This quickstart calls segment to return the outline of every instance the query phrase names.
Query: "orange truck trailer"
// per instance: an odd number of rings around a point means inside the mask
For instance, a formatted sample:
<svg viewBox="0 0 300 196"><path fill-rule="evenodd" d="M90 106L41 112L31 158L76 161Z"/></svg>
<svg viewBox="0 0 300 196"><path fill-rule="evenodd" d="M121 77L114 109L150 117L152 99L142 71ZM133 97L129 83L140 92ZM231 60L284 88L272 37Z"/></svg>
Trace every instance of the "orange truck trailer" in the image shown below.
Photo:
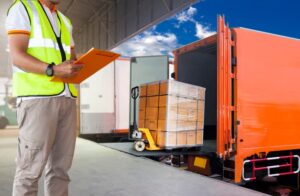
<svg viewBox="0 0 300 196"><path fill-rule="evenodd" d="M268 176L299 175L300 155L300 54L300 40L258 31L242 28L230 28L225 24L224 17L219 16L217 34L185 46L174 51L175 80L206 87L206 93L204 143L204 147L207 139L215 141L217 155L223 160L223 175L237 183L244 181L253 181L262 176Z"/></svg>

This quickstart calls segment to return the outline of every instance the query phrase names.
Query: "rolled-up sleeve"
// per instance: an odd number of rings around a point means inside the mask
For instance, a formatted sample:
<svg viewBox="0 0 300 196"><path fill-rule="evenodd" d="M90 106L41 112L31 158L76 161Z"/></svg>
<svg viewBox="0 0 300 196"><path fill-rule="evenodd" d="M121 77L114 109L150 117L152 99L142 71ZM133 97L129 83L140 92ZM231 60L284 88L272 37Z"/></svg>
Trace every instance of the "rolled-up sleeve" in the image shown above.
<svg viewBox="0 0 300 196"><path fill-rule="evenodd" d="M8 10L8 14L6 20L5 27L8 35L15 34L26 34L30 35L31 29L30 20L27 12L25 7L24 6L21 2L17 2Z"/></svg>

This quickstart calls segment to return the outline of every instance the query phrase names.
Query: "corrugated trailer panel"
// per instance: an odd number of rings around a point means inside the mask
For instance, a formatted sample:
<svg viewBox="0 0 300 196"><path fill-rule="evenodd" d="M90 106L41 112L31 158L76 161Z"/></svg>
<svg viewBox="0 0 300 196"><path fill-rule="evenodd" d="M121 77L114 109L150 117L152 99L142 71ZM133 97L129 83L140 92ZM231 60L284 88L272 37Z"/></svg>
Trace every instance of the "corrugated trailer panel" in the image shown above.
<svg viewBox="0 0 300 196"><path fill-rule="evenodd" d="M261 151L267 152L271 151L300 149L300 144L299 140L300 134L300 57L299 53L300 49L300 40L293 39L246 29L239 28L234 29L236 40L237 72L237 99L238 107L237 117L240 122L238 129L238 153L249 154L257 153Z"/></svg>

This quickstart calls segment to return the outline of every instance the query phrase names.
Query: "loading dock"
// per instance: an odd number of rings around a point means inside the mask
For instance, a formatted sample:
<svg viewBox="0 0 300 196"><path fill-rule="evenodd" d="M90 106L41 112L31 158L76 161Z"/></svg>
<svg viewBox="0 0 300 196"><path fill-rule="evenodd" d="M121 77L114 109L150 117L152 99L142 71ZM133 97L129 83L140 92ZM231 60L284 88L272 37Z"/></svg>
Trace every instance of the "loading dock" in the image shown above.
<svg viewBox="0 0 300 196"><path fill-rule="evenodd" d="M111 196L140 196L138 195L153 196L169 195L178 196L187 195L191 196L202 195L213 196L211 195L236 196L245 195L249 196L264 195L264 194L228 183L206 177L186 171L180 170L151 160L138 157L124 153L108 148L87 140L78 138L76 146L74 162L70 174L72 181L70 185L70 195L75 196L96 196L100 195ZM0 153L2 156L0 160L0 171L1 175L0 184L0 195L11 195L11 188L12 180L15 168L14 158L16 153L17 143L16 131L9 130L1 132L0 143ZM43 188L42 184L40 184L41 191L39 192L39 196L42 196Z"/></svg>

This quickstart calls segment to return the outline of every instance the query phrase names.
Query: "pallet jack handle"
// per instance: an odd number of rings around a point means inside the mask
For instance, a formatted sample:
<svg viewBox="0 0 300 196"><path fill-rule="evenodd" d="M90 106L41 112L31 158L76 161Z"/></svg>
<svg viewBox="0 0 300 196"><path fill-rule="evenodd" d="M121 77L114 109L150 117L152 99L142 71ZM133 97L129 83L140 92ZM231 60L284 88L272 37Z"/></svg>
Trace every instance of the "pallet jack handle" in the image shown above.
<svg viewBox="0 0 300 196"><path fill-rule="evenodd" d="M131 97L132 97L134 101L133 108L134 106L133 111L133 128L134 130L138 130L136 116L136 106L137 108L136 103L137 105L136 101L139 96L139 88L137 85L135 88L134 86L131 90Z"/></svg>

